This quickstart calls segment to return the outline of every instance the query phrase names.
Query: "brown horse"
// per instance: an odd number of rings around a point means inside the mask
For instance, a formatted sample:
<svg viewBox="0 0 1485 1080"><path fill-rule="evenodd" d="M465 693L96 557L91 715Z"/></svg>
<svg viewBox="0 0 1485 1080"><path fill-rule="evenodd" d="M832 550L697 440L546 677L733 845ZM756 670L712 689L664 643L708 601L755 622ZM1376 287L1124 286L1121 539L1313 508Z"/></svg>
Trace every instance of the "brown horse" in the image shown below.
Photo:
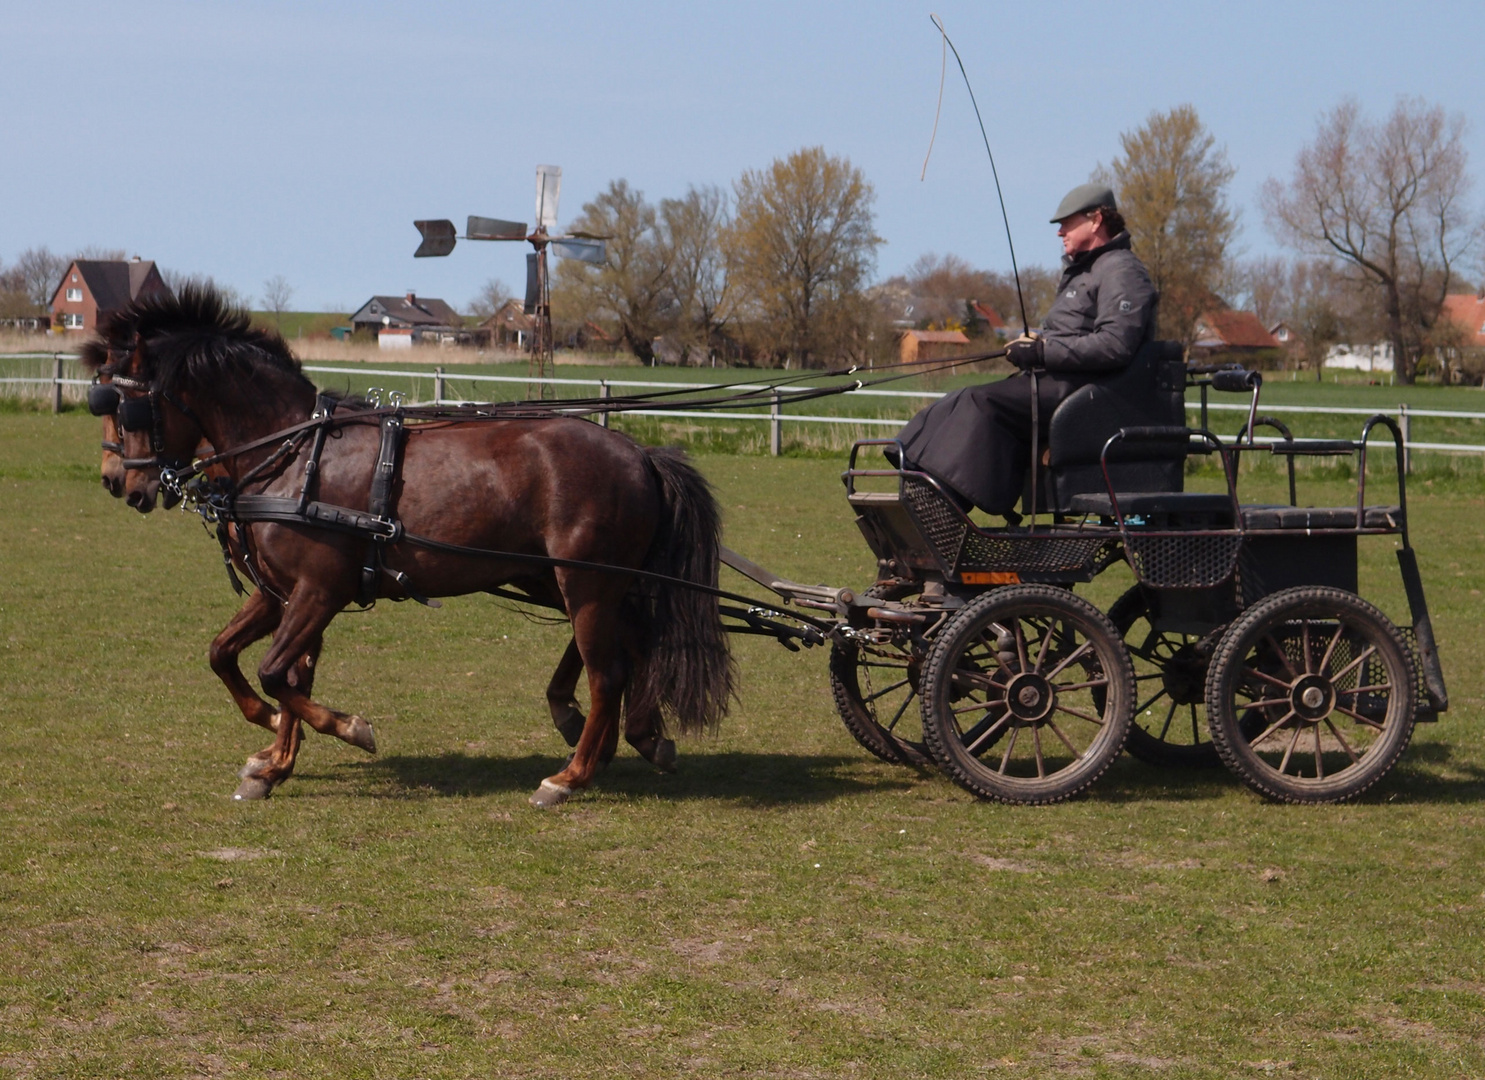
<svg viewBox="0 0 1485 1080"><path fill-rule="evenodd" d="M724 713L731 695L732 664L715 597L661 577L715 588L719 563L719 513L705 481L677 452L646 448L586 420L550 418L408 424L396 466L389 512L410 536L457 548L507 552L521 559L482 556L402 539L384 544L373 595L393 599L447 596L512 587L536 603L563 611L574 635L548 689L549 711L576 749L566 768L541 782L532 805L553 806L588 784L615 752L622 713L626 738L647 760L668 768L675 758L664 720L674 718L683 731L713 725ZM136 301L84 349L84 361L118 387L125 501L142 513L153 510L161 489L161 465L186 462L203 440L225 453L220 467L239 495L298 497L305 488L310 439L285 452L279 439L234 452L311 419L317 393L278 335L250 328L247 313L229 308L210 288L186 287L178 298L154 296ZM274 743L248 759L236 797L263 798L291 775L300 742L300 722L374 752L374 732L364 719L327 708L310 698L314 667L328 623L360 594L369 540L306 522L237 522L229 552L259 586L211 645L211 662L248 720L276 731ZM382 435L378 413L353 410L333 424L313 475L314 497L320 503L358 510L367 508ZM270 633L274 637L257 674L275 709L249 687L237 663L242 649ZM579 713L573 691L586 668L590 695L589 715ZM614 567L610 571L561 564L576 562Z"/></svg>

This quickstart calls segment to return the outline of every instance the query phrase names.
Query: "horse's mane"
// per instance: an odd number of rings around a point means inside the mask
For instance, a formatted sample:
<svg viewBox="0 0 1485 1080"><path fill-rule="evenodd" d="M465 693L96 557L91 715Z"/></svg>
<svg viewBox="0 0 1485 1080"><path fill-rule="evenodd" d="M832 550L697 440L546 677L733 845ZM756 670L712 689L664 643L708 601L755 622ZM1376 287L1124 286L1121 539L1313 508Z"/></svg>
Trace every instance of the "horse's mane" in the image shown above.
<svg viewBox="0 0 1485 1080"><path fill-rule="evenodd" d="M143 374L157 389L166 390L225 381L248 383L288 375L288 382L312 386L279 333L251 326L249 311L231 304L211 284L190 283L182 286L178 294L159 292L139 297L101 323L99 335L82 346L81 360L89 368L108 373L113 365L138 350L144 364Z"/></svg>

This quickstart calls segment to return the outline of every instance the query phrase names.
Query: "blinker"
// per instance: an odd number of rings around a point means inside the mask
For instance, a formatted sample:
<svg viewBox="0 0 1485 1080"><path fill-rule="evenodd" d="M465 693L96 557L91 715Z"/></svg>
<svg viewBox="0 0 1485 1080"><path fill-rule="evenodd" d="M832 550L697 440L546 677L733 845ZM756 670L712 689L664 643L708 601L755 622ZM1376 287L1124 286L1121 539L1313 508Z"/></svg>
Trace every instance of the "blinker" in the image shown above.
<svg viewBox="0 0 1485 1080"><path fill-rule="evenodd" d="M132 432L153 430L153 404L150 397L123 399L118 408L118 425L125 431Z"/></svg>
<svg viewBox="0 0 1485 1080"><path fill-rule="evenodd" d="M89 388L87 395L87 404L90 413L95 416L104 416L113 414L118 411L121 395L117 387L110 384L96 383Z"/></svg>

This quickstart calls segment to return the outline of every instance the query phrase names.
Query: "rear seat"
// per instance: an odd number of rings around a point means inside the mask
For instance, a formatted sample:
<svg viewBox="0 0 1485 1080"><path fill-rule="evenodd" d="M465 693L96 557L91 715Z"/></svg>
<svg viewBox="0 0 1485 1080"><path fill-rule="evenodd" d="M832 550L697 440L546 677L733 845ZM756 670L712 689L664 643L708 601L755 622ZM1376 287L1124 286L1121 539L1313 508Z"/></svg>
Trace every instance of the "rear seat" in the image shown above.
<svg viewBox="0 0 1485 1080"><path fill-rule="evenodd" d="M1157 493L1132 492L1117 494L1119 508L1126 518L1141 518L1145 524L1173 528L1206 526L1231 527L1232 503L1228 495L1204 493ZM1246 505L1241 507L1244 528L1251 530L1307 530L1356 528L1355 507L1316 508L1281 505ZM1367 506L1363 514L1363 528L1401 530L1405 515L1399 506ZM1076 513L1095 514L1108 518L1114 517L1112 501L1106 492L1075 495L1070 501L1070 509Z"/></svg>

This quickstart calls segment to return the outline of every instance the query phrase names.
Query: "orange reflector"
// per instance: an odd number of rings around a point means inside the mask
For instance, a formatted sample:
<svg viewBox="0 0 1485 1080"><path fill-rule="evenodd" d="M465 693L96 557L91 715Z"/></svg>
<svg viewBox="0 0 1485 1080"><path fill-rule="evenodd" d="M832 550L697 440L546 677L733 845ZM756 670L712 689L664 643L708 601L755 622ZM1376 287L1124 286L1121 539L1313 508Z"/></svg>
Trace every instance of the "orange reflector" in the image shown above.
<svg viewBox="0 0 1485 1080"><path fill-rule="evenodd" d="M1021 578L1017 572L963 572L959 575L961 581L966 584L1004 585L1021 583Z"/></svg>

